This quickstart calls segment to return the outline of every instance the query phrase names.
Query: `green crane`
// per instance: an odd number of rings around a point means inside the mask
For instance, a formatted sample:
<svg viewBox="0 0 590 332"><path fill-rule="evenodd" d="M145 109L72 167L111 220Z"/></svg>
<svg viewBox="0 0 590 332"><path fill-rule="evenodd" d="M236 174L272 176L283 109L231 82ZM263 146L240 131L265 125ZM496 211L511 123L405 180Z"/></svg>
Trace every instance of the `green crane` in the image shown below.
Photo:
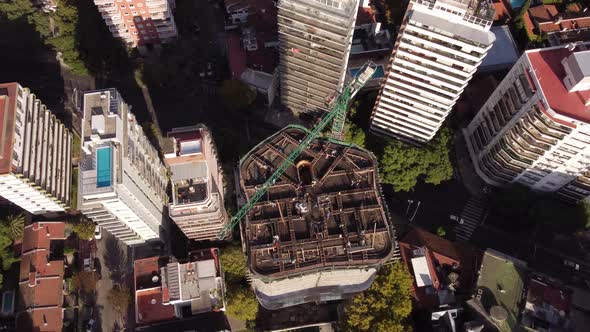
<svg viewBox="0 0 590 332"><path fill-rule="evenodd" d="M359 70L357 75L350 83L346 85L342 91L328 97L326 101L328 112L322 117L320 121L306 136L300 143L287 157L248 201L231 219L218 233L218 238L222 240L226 238L234 227L240 222L260 199L276 181L293 164L303 151L308 148L312 141L320 136L323 130L329 123L333 121L331 135L337 139L342 139L344 135L344 128L346 116L346 112L350 101L374 74L376 67L374 63L368 62Z"/></svg>

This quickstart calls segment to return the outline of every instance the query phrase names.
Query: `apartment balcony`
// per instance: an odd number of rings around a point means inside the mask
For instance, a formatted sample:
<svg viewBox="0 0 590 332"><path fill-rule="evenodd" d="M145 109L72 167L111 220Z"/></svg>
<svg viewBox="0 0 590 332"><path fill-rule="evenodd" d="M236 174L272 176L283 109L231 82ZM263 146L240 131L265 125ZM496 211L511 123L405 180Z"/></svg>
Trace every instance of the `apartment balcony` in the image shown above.
<svg viewBox="0 0 590 332"><path fill-rule="evenodd" d="M393 122L401 121L407 127L426 133L431 133L437 130L441 123L441 122L436 123L428 122L424 121L424 118L411 112L406 112L400 109L391 110L385 107L386 106L383 102L378 105L378 110L375 115L376 117Z"/></svg>
<svg viewBox="0 0 590 332"><path fill-rule="evenodd" d="M344 55L344 48L338 50L328 47L323 43L319 43L311 41L300 36L296 34L293 34L288 31L282 30L279 29L279 41L283 40L297 44L302 48L307 48L314 51L331 56L337 59L341 62Z"/></svg>
<svg viewBox="0 0 590 332"><path fill-rule="evenodd" d="M353 17L337 19L332 16L327 15L316 10L307 10L302 7L297 7L293 4L287 1L280 1L278 4L278 18L282 17L296 21L302 22L309 25L341 35L346 35L349 33L349 29L353 26Z"/></svg>
<svg viewBox="0 0 590 332"><path fill-rule="evenodd" d="M411 82L416 85L434 92L439 95L443 98L453 100L453 103L459 97L458 93L444 86L438 86L431 83L433 82L426 81L419 77L400 71L395 67L390 70L388 78L395 80L402 80Z"/></svg>
<svg viewBox="0 0 590 332"><path fill-rule="evenodd" d="M293 63L301 67L314 68L314 71L317 71L332 79L332 84L338 84L339 79L341 75L343 68L339 66L336 66L331 63L324 61L314 57L309 57L297 52L288 52L285 48L281 48L279 53L280 61L279 63L283 62L286 63Z"/></svg>
<svg viewBox="0 0 590 332"><path fill-rule="evenodd" d="M338 86L340 75L341 77L341 72L329 72L317 66L303 63L299 61L292 59L288 59L280 64L281 73L289 71L296 75L312 77L320 82L317 83L324 86L329 89L333 89Z"/></svg>
<svg viewBox="0 0 590 332"><path fill-rule="evenodd" d="M112 5L114 1L112 0L94 0L94 4L97 6L106 5L110 5L108 4Z"/></svg>
<svg viewBox="0 0 590 332"><path fill-rule="evenodd" d="M432 76L437 79L444 79L448 82L458 86L463 87L467 85L468 79L451 74L420 60L419 61L419 57L413 56L411 57L405 56L408 55L398 51L395 56L393 62L394 67L399 63L400 63L406 67L416 71L420 71Z"/></svg>
<svg viewBox="0 0 590 332"><path fill-rule="evenodd" d="M402 37L398 46L412 51L413 52L420 53L438 62L443 62L453 64L453 68L457 66L464 68L461 71L472 75L478 67L475 64L468 60L462 59L454 55L433 49L424 45L419 44L421 43L412 42Z"/></svg>
<svg viewBox="0 0 590 332"><path fill-rule="evenodd" d="M438 62L436 58L427 56L426 54L411 50L407 48L399 47L396 52L396 55L406 57L422 63L428 66L432 70L443 73L450 76L460 80L465 81L469 80L471 74L454 67L446 65L442 63Z"/></svg>
<svg viewBox="0 0 590 332"><path fill-rule="evenodd" d="M302 30L296 26L290 25L286 25L279 23L279 32L280 32L296 36L305 40L317 43L330 48L338 52L344 52L347 44L345 37L339 40L331 38L320 32L320 30L314 29L310 29Z"/></svg>
<svg viewBox="0 0 590 332"><path fill-rule="evenodd" d="M407 65L405 61L397 59L394 60L391 71L398 71L402 75L409 75L420 79L427 84L435 85L439 88L450 92L456 95L460 95L463 91L467 84L460 84L456 82L446 79L440 76L436 75L436 73L430 72L425 71L414 65Z"/></svg>
<svg viewBox="0 0 590 332"><path fill-rule="evenodd" d="M302 54L311 58L316 58L320 60L328 62L334 65L341 66L342 64L342 59L332 54L328 54L317 49L311 47L310 43L295 39L283 34L279 34L279 41L282 49L286 51L288 55L298 53ZM339 54L341 56L343 55Z"/></svg>
<svg viewBox="0 0 590 332"><path fill-rule="evenodd" d="M483 56L487 51L488 47L482 47L481 45L477 45L472 41L461 39L454 38L447 36L441 34L412 24L408 24L404 30L404 34L408 31L412 31L421 35L426 39L434 43L443 45L461 52L463 48L472 49L476 48L479 51L473 51L465 54L472 56L472 60L477 60L483 58Z"/></svg>

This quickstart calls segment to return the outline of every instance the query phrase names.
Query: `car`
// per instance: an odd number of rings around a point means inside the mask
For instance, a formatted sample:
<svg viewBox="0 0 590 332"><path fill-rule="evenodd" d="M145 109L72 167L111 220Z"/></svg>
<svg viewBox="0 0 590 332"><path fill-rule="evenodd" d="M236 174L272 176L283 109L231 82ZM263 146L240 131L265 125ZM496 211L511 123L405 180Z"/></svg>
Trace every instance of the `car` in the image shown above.
<svg viewBox="0 0 590 332"><path fill-rule="evenodd" d="M97 320L91 319L87 322L86 327L86 332L92 332L95 324Z"/></svg>
<svg viewBox="0 0 590 332"><path fill-rule="evenodd" d="M576 263L568 260L564 260L564 265L572 268L577 271L579 271L580 267L579 264Z"/></svg>
<svg viewBox="0 0 590 332"><path fill-rule="evenodd" d="M211 76L213 75L213 71L212 64L210 61L208 64L207 62L207 76Z"/></svg>
<svg viewBox="0 0 590 332"><path fill-rule="evenodd" d="M93 271L92 270L91 258L85 258L83 261L83 270L87 272Z"/></svg>
<svg viewBox="0 0 590 332"><path fill-rule="evenodd" d="M464 224L464 219L459 216L455 215L450 215L449 218L454 221L458 222L460 224Z"/></svg>
<svg viewBox="0 0 590 332"><path fill-rule="evenodd" d="M196 33L199 33L201 31L200 27L198 23L194 22L193 24L193 28Z"/></svg>
<svg viewBox="0 0 590 332"><path fill-rule="evenodd" d="M96 224L94 233L94 237L96 240L100 240L102 237L101 232L101 228L98 224L97 226Z"/></svg>

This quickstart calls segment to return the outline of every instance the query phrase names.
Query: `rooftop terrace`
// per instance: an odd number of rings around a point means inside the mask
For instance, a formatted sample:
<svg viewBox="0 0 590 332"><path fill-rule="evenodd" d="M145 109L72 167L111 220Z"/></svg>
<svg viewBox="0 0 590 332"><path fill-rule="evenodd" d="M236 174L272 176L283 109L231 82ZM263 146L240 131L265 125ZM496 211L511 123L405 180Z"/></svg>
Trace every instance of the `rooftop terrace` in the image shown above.
<svg viewBox="0 0 590 332"><path fill-rule="evenodd" d="M325 268L338 268L375 266L389 259L393 252L389 223L384 211L378 182L375 158L369 153L357 147L332 141L316 139L301 155L295 163L291 165L248 214L245 235L248 245L249 264L253 273L278 278L293 274ZM305 130L295 127L287 127L257 146L242 159L240 165L241 187L247 198L251 197L256 191L306 135Z"/></svg>

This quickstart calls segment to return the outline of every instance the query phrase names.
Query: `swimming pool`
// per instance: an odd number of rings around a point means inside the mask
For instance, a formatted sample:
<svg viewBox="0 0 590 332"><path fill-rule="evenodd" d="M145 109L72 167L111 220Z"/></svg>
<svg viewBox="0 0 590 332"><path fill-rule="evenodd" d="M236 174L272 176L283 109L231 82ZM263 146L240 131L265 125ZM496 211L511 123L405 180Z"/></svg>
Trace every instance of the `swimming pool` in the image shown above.
<svg viewBox="0 0 590 332"><path fill-rule="evenodd" d="M513 9L515 10L519 8L524 4L525 0L510 0L510 4Z"/></svg>
<svg viewBox="0 0 590 332"><path fill-rule="evenodd" d="M4 315L8 315L13 313L14 311L14 292L12 291L5 291L2 295L2 314Z"/></svg>
<svg viewBox="0 0 590 332"><path fill-rule="evenodd" d="M96 151L97 167L97 187L99 188L103 187L107 187L111 185L111 147L104 147L100 148Z"/></svg>

